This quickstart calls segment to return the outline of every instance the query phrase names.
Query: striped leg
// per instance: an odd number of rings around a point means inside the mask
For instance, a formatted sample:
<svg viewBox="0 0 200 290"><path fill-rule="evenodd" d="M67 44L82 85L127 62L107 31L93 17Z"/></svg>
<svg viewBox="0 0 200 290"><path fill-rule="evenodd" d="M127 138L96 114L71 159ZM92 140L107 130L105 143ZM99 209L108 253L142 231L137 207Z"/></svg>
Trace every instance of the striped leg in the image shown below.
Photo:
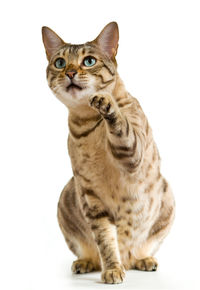
<svg viewBox="0 0 200 290"><path fill-rule="evenodd" d="M117 240L116 229L115 225L113 223L113 219L110 215L108 211L106 211L102 203L92 190L88 190L84 189L83 191L83 195L86 203L84 209L86 218L91 227L92 233L97 244L101 259L103 272L102 273L102 281L109 284L120 283L122 282L125 275L123 267L121 263L120 257Z"/></svg>
<svg viewBox="0 0 200 290"><path fill-rule="evenodd" d="M128 119L124 117L119 108L117 104L113 99L112 96L106 93L100 93L102 94L95 95L90 98L90 105L101 114L106 122L107 126L108 145L108 149L111 155L116 162L121 165L121 167L130 173L134 173L138 167L141 162L143 153L144 135L137 131Z"/></svg>

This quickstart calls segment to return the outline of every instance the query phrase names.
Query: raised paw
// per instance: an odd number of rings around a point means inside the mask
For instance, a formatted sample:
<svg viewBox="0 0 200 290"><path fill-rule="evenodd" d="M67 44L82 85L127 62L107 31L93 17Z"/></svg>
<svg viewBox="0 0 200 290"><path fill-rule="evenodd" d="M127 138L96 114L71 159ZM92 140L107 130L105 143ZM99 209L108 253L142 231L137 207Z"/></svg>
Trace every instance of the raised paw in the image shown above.
<svg viewBox="0 0 200 290"><path fill-rule="evenodd" d="M88 273L94 271L95 269L95 268L92 262L88 260L80 259L75 261L74 261L71 268L73 273L78 274Z"/></svg>
<svg viewBox="0 0 200 290"><path fill-rule="evenodd" d="M108 116L114 113L114 103L111 96L108 94L103 93L101 94L94 94L94 95L90 97L89 102L91 107L92 107L96 110L104 117Z"/></svg>
<svg viewBox="0 0 200 290"><path fill-rule="evenodd" d="M115 269L110 269L106 270L102 273L102 277L101 277L103 282L109 284L117 284L122 283L125 277L125 273L123 269L121 268L113 268Z"/></svg>
<svg viewBox="0 0 200 290"><path fill-rule="evenodd" d="M155 258L153 257L148 257L146 258L141 260L137 260L136 264L135 265L135 269L145 271L156 271L158 266L158 264Z"/></svg>

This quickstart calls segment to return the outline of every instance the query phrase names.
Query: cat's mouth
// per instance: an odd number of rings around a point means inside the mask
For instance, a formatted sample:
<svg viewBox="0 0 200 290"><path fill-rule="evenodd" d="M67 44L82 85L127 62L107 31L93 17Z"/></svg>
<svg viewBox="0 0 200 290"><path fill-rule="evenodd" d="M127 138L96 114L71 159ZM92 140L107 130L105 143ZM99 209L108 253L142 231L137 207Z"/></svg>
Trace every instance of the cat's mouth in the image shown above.
<svg viewBox="0 0 200 290"><path fill-rule="evenodd" d="M65 89L68 91L76 89L78 90L82 90L83 88L78 85L77 85L73 83L72 83Z"/></svg>

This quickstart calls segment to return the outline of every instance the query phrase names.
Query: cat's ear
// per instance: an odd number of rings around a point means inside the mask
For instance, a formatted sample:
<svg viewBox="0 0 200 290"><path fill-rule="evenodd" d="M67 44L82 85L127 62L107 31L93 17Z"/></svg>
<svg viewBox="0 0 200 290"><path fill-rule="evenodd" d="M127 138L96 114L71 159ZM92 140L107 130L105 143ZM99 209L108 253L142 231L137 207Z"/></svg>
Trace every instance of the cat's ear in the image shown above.
<svg viewBox="0 0 200 290"><path fill-rule="evenodd" d="M110 22L112 23L107 24L98 36L94 41L106 55L110 58L114 58L117 53L118 43L119 37L119 33L118 26L116 22Z"/></svg>
<svg viewBox="0 0 200 290"><path fill-rule="evenodd" d="M45 47L47 58L49 61L51 57L60 47L62 47L65 43L54 31L49 28L45 26L43 27L42 28L42 34L43 42Z"/></svg>

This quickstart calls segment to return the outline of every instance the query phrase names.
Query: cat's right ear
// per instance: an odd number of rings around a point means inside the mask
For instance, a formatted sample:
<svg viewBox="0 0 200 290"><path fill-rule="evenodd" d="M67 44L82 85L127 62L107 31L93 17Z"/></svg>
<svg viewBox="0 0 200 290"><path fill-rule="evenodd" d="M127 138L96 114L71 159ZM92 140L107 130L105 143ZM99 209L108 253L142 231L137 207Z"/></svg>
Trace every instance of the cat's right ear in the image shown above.
<svg viewBox="0 0 200 290"><path fill-rule="evenodd" d="M110 58L115 58L117 51L118 46L119 36L118 24L116 22L112 22L108 24L107 24L98 36L93 42L97 44L104 53Z"/></svg>
<svg viewBox="0 0 200 290"><path fill-rule="evenodd" d="M43 27L42 28L42 37L46 52L47 58L49 61L51 57L51 56L65 44L65 43L54 31L49 28L45 26Z"/></svg>

